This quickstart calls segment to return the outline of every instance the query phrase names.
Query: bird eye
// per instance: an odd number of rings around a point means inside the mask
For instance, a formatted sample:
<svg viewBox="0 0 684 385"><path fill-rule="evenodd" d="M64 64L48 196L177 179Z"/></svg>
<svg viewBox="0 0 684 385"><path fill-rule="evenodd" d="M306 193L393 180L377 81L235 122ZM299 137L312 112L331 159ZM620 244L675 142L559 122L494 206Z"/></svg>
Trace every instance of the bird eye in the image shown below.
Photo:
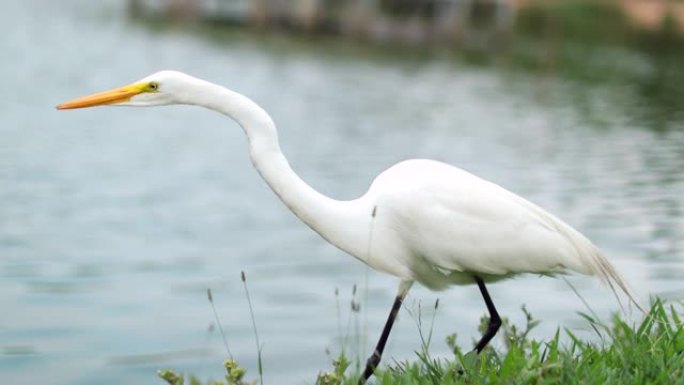
<svg viewBox="0 0 684 385"><path fill-rule="evenodd" d="M160 85L156 82L151 82L148 84L148 88L150 91L154 91L158 90L159 86Z"/></svg>

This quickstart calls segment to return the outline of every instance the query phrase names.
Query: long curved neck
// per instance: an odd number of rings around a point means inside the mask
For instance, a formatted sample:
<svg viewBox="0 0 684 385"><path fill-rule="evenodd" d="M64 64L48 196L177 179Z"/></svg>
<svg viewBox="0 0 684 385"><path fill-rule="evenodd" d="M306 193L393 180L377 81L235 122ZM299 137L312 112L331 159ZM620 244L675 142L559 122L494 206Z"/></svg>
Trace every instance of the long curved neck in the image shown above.
<svg viewBox="0 0 684 385"><path fill-rule="evenodd" d="M365 209L359 200L353 201L338 201L321 194L306 183L293 171L280 149L276 127L269 115L260 107L247 97L209 82L203 83L190 104L195 104L204 106L224 114L236 121L243 129L248 139L250 157L254 166L265 181L285 205L301 220L324 238L339 248L359 258L364 259L371 209ZM360 211L368 211L367 219Z"/></svg>

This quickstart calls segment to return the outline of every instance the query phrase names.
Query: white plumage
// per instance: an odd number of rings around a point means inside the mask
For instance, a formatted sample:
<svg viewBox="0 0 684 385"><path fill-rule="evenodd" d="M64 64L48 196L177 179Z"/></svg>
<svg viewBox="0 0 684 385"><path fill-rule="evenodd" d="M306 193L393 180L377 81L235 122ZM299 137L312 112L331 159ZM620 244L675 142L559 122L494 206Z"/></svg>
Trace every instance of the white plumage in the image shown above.
<svg viewBox="0 0 684 385"><path fill-rule="evenodd" d="M364 196L358 200L360 205L375 208L371 251L370 255L360 258L376 269L386 271L406 280L415 280L432 289L443 289L451 284L471 284L473 273L482 276L485 281L495 281L521 273L554 274L570 270L584 274L596 275L603 281L613 281L621 287L626 284L596 247L585 237L564 222L532 203L494 184L453 166L432 160L416 159L399 163L379 175ZM391 266L402 265L401 272ZM386 244L400 244L391 248Z"/></svg>

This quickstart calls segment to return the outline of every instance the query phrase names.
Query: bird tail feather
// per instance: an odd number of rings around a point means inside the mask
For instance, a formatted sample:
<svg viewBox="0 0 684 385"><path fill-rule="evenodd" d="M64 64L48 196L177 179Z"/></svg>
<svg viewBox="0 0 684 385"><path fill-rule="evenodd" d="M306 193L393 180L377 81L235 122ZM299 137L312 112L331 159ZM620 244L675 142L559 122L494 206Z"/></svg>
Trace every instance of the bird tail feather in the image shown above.
<svg viewBox="0 0 684 385"><path fill-rule="evenodd" d="M618 288L625 294L631 303L643 313L647 315L647 311L639 304L631 290L624 279L621 275L604 255L597 249L590 255L590 262L594 274L603 282L608 285L618 301L618 302L622 308L622 304L618 295Z"/></svg>
<svg viewBox="0 0 684 385"><path fill-rule="evenodd" d="M611 289L620 306L624 310L623 305L618 294L618 289L624 293L632 304L644 314L649 314L638 302L624 279L611 263L592 242L572 227L551 215L539 210L539 214L546 222L550 226L565 237L573 246L579 259L569 263L569 266L573 266L576 271L596 276Z"/></svg>

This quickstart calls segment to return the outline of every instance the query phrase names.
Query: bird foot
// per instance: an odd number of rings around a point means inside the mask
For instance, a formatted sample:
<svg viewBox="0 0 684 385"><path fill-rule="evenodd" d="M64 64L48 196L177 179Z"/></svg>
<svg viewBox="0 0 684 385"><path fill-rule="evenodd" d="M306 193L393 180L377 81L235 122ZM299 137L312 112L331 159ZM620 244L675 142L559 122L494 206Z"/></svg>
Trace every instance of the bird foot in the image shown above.
<svg viewBox="0 0 684 385"><path fill-rule="evenodd" d="M374 372L381 360L381 353L377 350L375 350L372 355L368 358L367 362L366 367L362 376L359 381L359 385L364 385L368 379Z"/></svg>

